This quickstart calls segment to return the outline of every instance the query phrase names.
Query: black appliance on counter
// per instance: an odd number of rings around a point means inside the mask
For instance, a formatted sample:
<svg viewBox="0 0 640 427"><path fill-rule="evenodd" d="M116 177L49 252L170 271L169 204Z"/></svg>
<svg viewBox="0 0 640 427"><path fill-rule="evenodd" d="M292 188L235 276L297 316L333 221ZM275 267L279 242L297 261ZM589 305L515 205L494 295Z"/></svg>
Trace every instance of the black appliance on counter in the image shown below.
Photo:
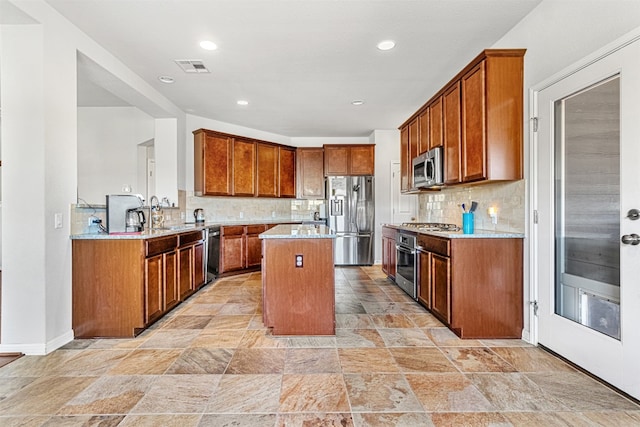
<svg viewBox="0 0 640 427"><path fill-rule="evenodd" d="M205 228L206 234L206 249L205 253L206 265L206 284L218 277L219 273L220 245L220 225L213 225Z"/></svg>

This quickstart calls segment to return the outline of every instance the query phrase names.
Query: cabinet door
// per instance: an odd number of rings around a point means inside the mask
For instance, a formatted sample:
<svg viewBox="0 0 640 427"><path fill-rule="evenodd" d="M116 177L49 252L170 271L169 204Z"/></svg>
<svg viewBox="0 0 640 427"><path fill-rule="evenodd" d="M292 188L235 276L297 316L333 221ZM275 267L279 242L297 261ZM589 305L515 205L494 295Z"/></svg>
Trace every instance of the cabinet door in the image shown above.
<svg viewBox="0 0 640 427"><path fill-rule="evenodd" d="M145 325L149 324L161 316L164 311L163 298L163 255L157 255L145 260L145 296L144 319Z"/></svg>
<svg viewBox="0 0 640 427"><path fill-rule="evenodd" d="M485 63L483 62L462 77L462 153L462 180L466 182L486 179L486 132Z"/></svg>
<svg viewBox="0 0 640 427"><path fill-rule="evenodd" d="M278 148L277 146L260 143L256 143L257 171L257 196L262 197L277 197L278 193Z"/></svg>
<svg viewBox="0 0 640 427"><path fill-rule="evenodd" d="M389 250L389 238L386 237L382 237L381 254L381 268L384 273L388 276L389 276L389 260L390 262L389 255L390 257Z"/></svg>
<svg viewBox="0 0 640 427"><path fill-rule="evenodd" d="M440 97L432 103L429 108L430 136L430 148L434 148L436 147L443 146L443 104L442 97Z"/></svg>
<svg viewBox="0 0 640 427"><path fill-rule="evenodd" d="M205 284L206 276L205 268L204 251L204 243L199 243L193 246L193 266L194 280L192 285L192 289L196 290Z"/></svg>
<svg viewBox="0 0 640 427"><path fill-rule="evenodd" d="M418 138L418 155L422 154L430 149L430 122L429 120L430 108L428 107L419 115L418 120L419 133Z"/></svg>
<svg viewBox="0 0 640 427"><path fill-rule="evenodd" d="M460 88L460 83L456 82L451 88L446 91L443 97L444 123L444 178L446 184L455 184L461 182L461 175L460 171L461 163L461 120L460 97L461 93Z"/></svg>
<svg viewBox="0 0 640 427"><path fill-rule="evenodd" d="M255 183L256 159L256 146L255 142L241 139L234 139L233 144L233 195L238 196L254 196L256 192Z"/></svg>
<svg viewBox="0 0 640 427"><path fill-rule="evenodd" d="M401 192L405 192L409 190L410 186L409 177L409 170L412 169L411 163L410 163L412 159L409 159L409 126L407 125L401 129L400 154L401 187Z"/></svg>
<svg viewBox="0 0 640 427"><path fill-rule="evenodd" d="M244 260L245 256L244 245L245 240L243 235L234 235L230 236L221 236L221 245L220 272L223 273L230 271L239 270L243 269L245 264Z"/></svg>
<svg viewBox="0 0 640 427"><path fill-rule="evenodd" d="M193 278L193 246L183 247L178 249L178 274L179 296L180 300L184 300L193 292L192 288Z"/></svg>
<svg viewBox="0 0 640 427"><path fill-rule="evenodd" d="M408 161L409 165L408 175L409 185L410 188L414 188L413 179L413 165L412 161L418 154L418 143L419 131L418 118L409 123L409 151L408 155L409 157Z"/></svg>
<svg viewBox="0 0 640 427"><path fill-rule="evenodd" d="M248 234L246 237L246 267L248 268L255 267L260 265L262 260L262 250L261 241L258 236L258 234Z"/></svg>
<svg viewBox="0 0 640 427"><path fill-rule="evenodd" d="M418 251L417 281L418 287L418 300L426 309L431 309L431 253L423 251Z"/></svg>
<svg viewBox="0 0 640 427"><path fill-rule="evenodd" d="M326 176L340 176L349 174L349 148L344 146L324 146L324 171Z"/></svg>
<svg viewBox="0 0 640 427"><path fill-rule="evenodd" d="M298 148L296 156L297 158L297 197L303 199L325 199L324 173L324 150L321 148Z"/></svg>
<svg viewBox="0 0 640 427"><path fill-rule="evenodd" d="M212 135L202 131L194 134L194 188L196 195L227 196L232 194L232 145L233 141L231 137Z"/></svg>
<svg viewBox="0 0 640 427"><path fill-rule="evenodd" d="M433 314L446 324L449 325L451 321L450 315L451 311L451 297L450 264L450 259L436 254L432 253L430 257L430 266L431 286L432 295L431 296L431 310Z"/></svg>
<svg viewBox="0 0 640 427"><path fill-rule="evenodd" d="M176 266L177 262L177 255L175 250L167 253L163 254L164 270L164 287L165 309L169 310L179 303L179 292L178 287Z"/></svg>
<svg viewBox="0 0 640 427"><path fill-rule="evenodd" d="M375 145L367 145L365 146L355 146L349 147L349 175L374 175L375 169Z"/></svg>
<svg viewBox="0 0 640 427"><path fill-rule="evenodd" d="M296 198L296 153L295 149L283 147L279 147L278 151L279 157L279 169L278 174L279 178L278 195L280 197Z"/></svg>

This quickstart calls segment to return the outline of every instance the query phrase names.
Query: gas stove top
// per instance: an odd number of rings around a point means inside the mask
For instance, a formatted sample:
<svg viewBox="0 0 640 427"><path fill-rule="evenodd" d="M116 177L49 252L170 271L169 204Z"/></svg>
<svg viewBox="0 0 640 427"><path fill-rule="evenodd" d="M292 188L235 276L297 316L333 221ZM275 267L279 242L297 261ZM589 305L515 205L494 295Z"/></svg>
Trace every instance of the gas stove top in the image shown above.
<svg viewBox="0 0 640 427"><path fill-rule="evenodd" d="M411 229L415 229L418 231L459 231L461 228L455 224L439 223L424 223L413 222L409 223L402 223L402 227L410 228Z"/></svg>

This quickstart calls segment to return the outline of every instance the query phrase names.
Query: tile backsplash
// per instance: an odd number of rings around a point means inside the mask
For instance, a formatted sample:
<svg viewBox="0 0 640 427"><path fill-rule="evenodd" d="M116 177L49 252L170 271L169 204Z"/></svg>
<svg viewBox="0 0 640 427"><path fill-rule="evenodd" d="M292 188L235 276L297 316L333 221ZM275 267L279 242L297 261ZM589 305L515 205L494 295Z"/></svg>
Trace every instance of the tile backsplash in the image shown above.
<svg viewBox="0 0 640 427"><path fill-rule="evenodd" d="M504 182L462 187L447 188L437 192L422 193L418 195L418 222L441 222L462 225L462 203L469 207L472 201L478 201L478 206L475 213L475 229L525 233L525 180L513 182ZM487 210L491 207L495 208L497 215L497 224L493 224Z"/></svg>

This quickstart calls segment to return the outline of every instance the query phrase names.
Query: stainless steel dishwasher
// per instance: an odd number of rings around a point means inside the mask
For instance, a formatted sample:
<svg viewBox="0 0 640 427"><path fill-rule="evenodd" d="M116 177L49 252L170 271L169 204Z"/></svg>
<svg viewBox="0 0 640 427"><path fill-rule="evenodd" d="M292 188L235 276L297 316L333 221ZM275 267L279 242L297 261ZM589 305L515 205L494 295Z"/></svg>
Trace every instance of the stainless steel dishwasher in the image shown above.
<svg viewBox="0 0 640 427"><path fill-rule="evenodd" d="M206 228L207 232L206 270L207 276L206 281L208 283L218 277L219 273L220 245L220 228L219 224L214 226L209 226Z"/></svg>

